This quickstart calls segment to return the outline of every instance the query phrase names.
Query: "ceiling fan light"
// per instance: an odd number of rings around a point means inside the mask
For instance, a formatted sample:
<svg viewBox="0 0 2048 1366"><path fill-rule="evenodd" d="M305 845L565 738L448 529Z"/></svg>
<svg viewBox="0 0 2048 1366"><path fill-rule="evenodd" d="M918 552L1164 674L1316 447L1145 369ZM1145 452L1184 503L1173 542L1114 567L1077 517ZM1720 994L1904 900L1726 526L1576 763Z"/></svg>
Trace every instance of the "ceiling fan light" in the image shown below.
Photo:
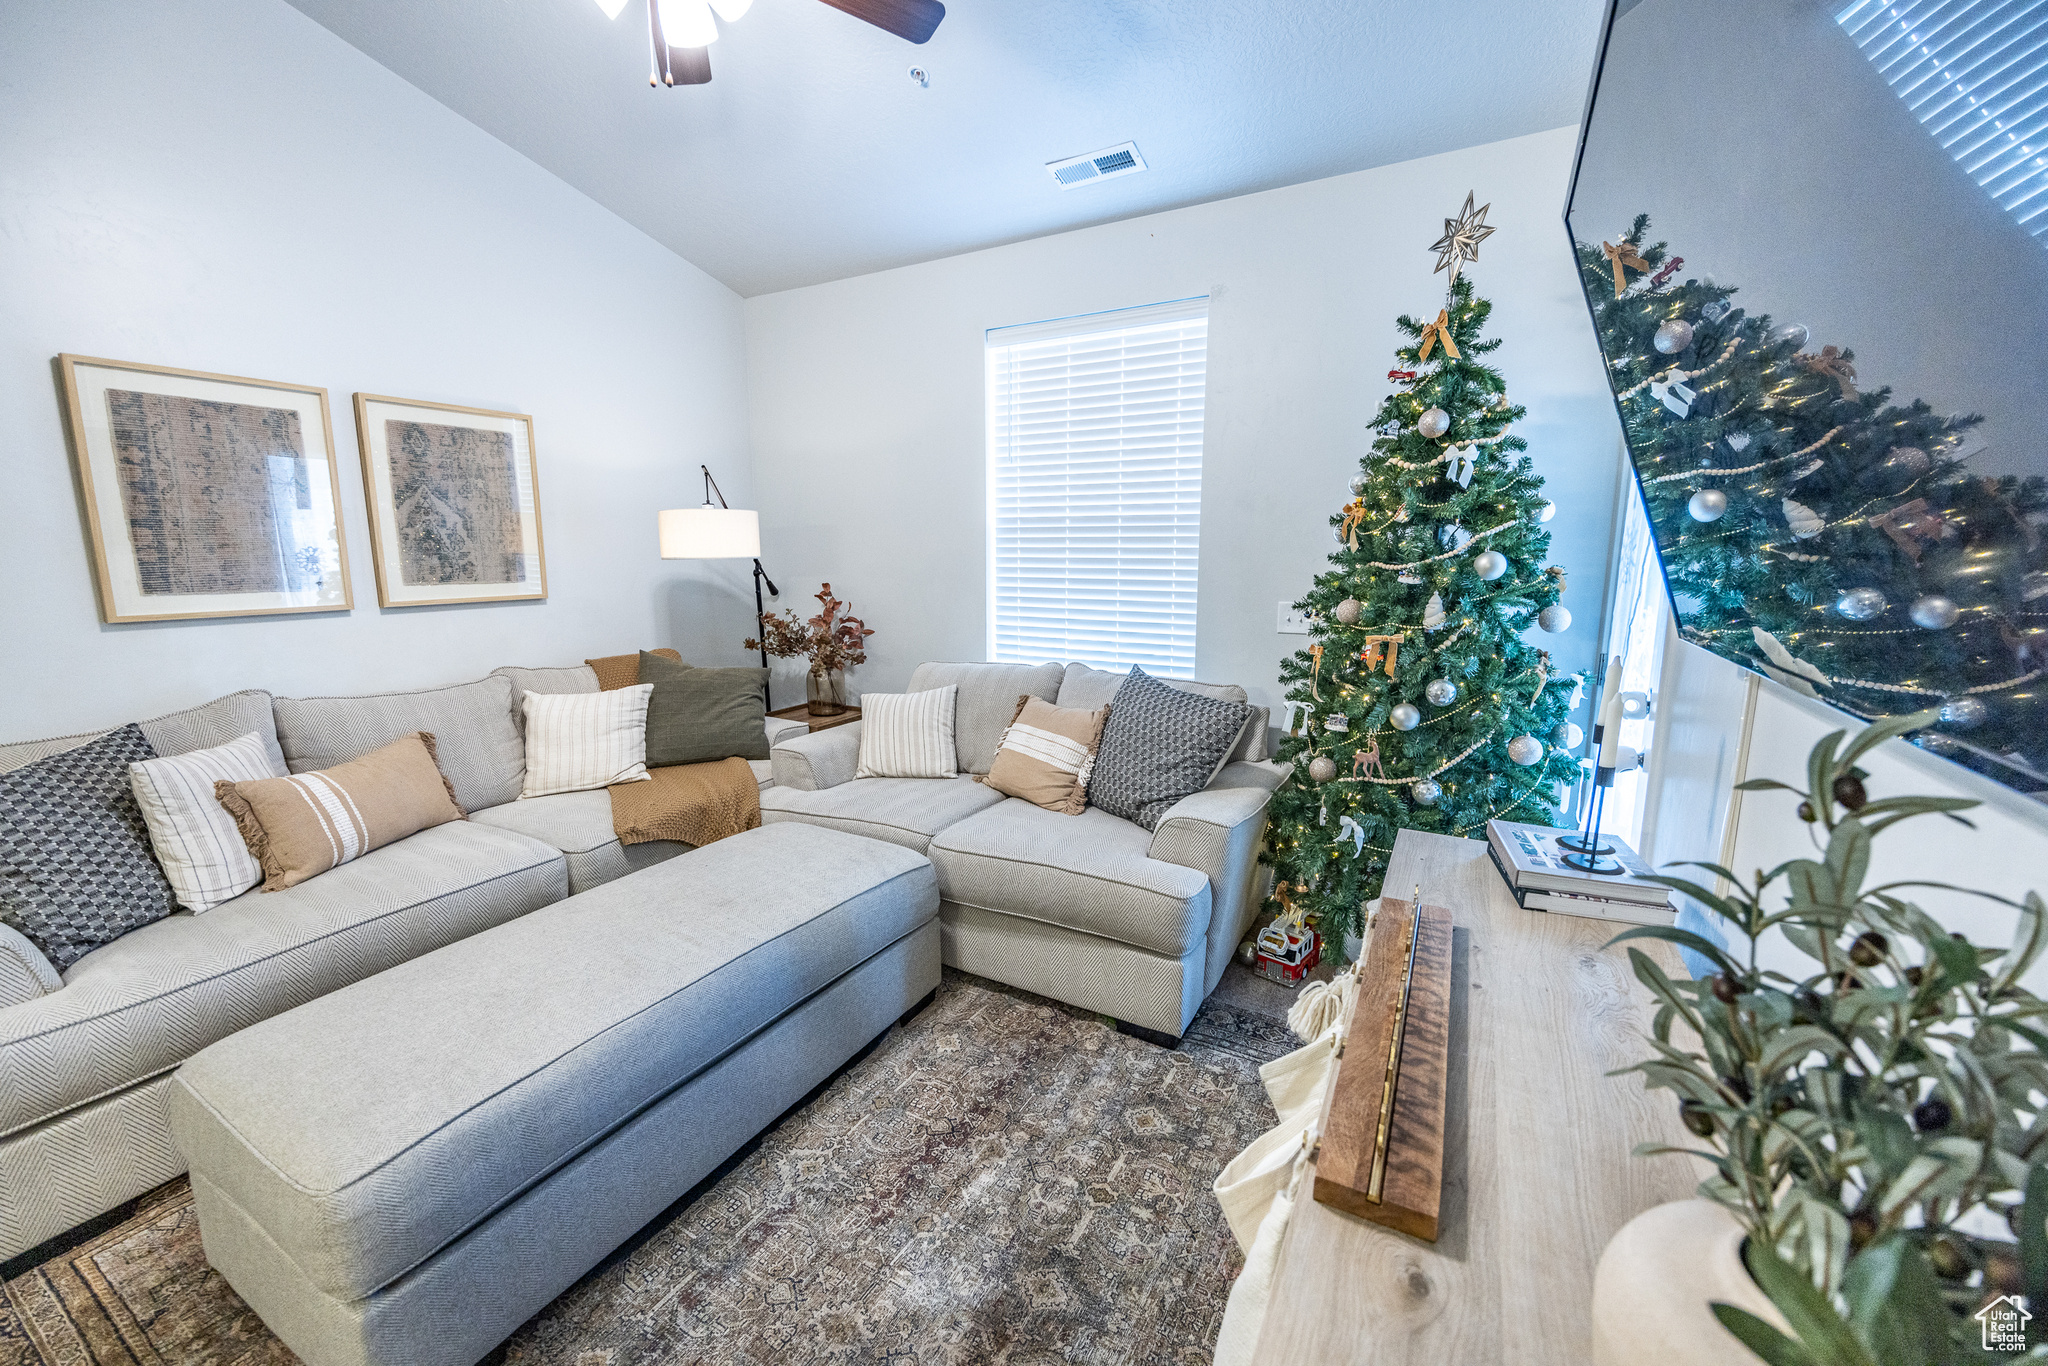
<svg viewBox="0 0 2048 1366"><path fill-rule="evenodd" d="M673 48L706 48L718 39L716 23L705 0L649 0L657 5L661 30L666 43Z"/></svg>
<svg viewBox="0 0 2048 1366"><path fill-rule="evenodd" d="M605 14L608 19L616 19L628 0L596 0L597 5Z"/></svg>
<svg viewBox="0 0 2048 1366"><path fill-rule="evenodd" d="M736 22L746 14L750 8L753 0L710 0L711 5L720 19L728 23Z"/></svg>

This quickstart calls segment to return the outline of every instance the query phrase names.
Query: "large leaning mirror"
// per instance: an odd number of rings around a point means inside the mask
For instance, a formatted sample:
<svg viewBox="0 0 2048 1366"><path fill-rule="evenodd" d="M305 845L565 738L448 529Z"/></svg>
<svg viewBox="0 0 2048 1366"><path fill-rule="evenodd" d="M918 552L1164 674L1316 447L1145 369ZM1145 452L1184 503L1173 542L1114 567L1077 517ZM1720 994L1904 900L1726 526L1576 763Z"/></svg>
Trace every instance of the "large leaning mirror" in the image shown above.
<svg viewBox="0 0 2048 1366"><path fill-rule="evenodd" d="M1617 0L1611 8L1567 214L1583 282L1683 638L1866 719L1935 708L1940 718L1913 742L2026 793L2048 793L2048 0Z"/></svg>

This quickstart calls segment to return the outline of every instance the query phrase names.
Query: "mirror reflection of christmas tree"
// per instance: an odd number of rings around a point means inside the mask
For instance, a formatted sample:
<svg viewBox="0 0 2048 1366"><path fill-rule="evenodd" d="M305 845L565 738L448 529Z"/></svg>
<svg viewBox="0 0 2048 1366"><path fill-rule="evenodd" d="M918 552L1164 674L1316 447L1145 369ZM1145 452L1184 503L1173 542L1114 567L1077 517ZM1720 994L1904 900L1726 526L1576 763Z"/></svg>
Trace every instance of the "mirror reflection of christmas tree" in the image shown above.
<svg viewBox="0 0 2048 1366"><path fill-rule="evenodd" d="M1500 374L1480 360L1501 344L1481 336L1491 308L1462 273L1492 229L1470 197L1433 248L1450 277L1449 298L1433 319L1399 318L1394 389L1377 410L1373 448L1351 485L1353 496L1331 519L1339 547L1298 607L1310 615L1311 645L1281 663L1289 725L1278 755L1297 775L1272 801L1266 859L1276 866L1276 901L1305 909L1327 934L1358 927L1364 902L1378 894L1395 834L1402 827L1481 838L1488 818L1554 823L1561 789L1577 777L1577 728L1566 719L1579 678L1555 673L1547 653L1521 640L1529 626L1560 632L1569 625L1563 570L1544 566L1551 510L1523 440L1510 430L1526 411L1510 403Z"/></svg>
<svg viewBox="0 0 2048 1366"><path fill-rule="evenodd" d="M1684 637L1857 714L1881 718L1939 706L1941 721L1913 740L2026 790L2048 786L2048 729L2040 722L2042 681L2048 666L2048 550L2040 523L2048 510L2048 480L1974 476L1960 457L1975 416L1940 417L1921 399L1895 405L1889 389L1859 389L1854 352L1830 344L1809 349L1805 330L1737 307L1734 288L1678 275L1684 260L1645 240L1650 222L1640 215L1618 243L1578 244L1578 260Z"/></svg>

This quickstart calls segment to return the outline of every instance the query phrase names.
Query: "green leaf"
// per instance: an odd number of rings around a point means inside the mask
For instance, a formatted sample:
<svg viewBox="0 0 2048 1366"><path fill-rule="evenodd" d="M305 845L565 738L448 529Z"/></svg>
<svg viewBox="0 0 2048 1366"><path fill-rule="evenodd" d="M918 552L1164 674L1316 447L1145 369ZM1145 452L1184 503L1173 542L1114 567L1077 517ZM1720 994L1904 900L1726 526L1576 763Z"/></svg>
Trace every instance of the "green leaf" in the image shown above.
<svg viewBox="0 0 2048 1366"><path fill-rule="evenodd" d="M1977 977L1979 968L1975 950L1969 943L1941 935L1929 945L1933 951L1948 982L1955 987L1965 986Z"/></svg>
<svg viewBox="0 0 2048 1366"><path fill-rule="evenodd" d="M1753 1238L1747 1246L1747 1262L1751 1274L1785 1319L1812 1360L1825 1366L1878 1366L1847 1324L1813 1283L1784 1261L1774 1250Z"/></svg>
<svg viewBox="0 0 2048 1366"><path fill-rule="evenodd" d="M1944 1361L1945 1327L1950 1315L1926 1258L1909 1239L1896 1235L1865 1248L1848 1266L1841 1285L1852 1325L1882 1366L1937 1366Z"/></svg>
<svg viewBox="0 0 2048 1366"><path fill-rule="evenodd" d="M1647 938L1666 941L1694 950L1714 963L1721 971L1738 980L1744 976L1743 972L1727 955L1723 948L1697 933L1666 926L1643 926L1621 933L1608 941L1604 948L1608 948L1630 939Z"/></svg>
<svg viewBox="0 0 2048 1366"><path fill-rule="evenodd" d="M1738 925L1745 925L1748 917L1743 914L1740 904L1721 897L1701 886L1686 879L1661 875L1655 875L1648 879L1671 888L1706 905L1724 918Z"/></svg>
<svg viewBox="0 0 2048 1366"><path fill-rule="evenodd" d="M1770 779L1751 779L1736 785L1734 790L1745 791L1782 790L1804 796L1805 794L1798 789L1782 782Z"/></svg>
<svg viewBox="0 0 2048 1366"><path fill-rule="evenodd" d="M1821 824L1832 827L1833 823L1832 781L1835 769L1835 754L1845 736L1846 731L1836 731L1824 736L1810 751L1808 761L1809 800Z"/></svg>
<svg viewBox="0 0 2048 1366"><path fill-rule="evenodd" d="M1939 717L1939 708L1884 719L1866 727L1842 753L1837 763L1843 769L1853 764L1855 760L1884 742L1910 732L1925 729L1935 724Z"/></svg>
<svg viewBox="0 0 2048 1366"><path fill-rule="evenodd" d="M2017 1250L2027 1295L2032 1305L2048 1304L2048 1165L2037 1163L2029 1171L2024 1191Z"/></svg>
<svg viewBox="0 0 2048 1366"><path fill-rule="evenodd" d="M1718 1321L1746 1347L1769 1366L1823 1366L1822 1362L1772 1326L1748 1311L1727 1303L1717 1301L1710 1304L1711 1310Z"/></svg>
<svg viewBox="0 0 2048 1366"><path fill-rule="evenodd" d="M1628 951L1632 968L1636 977L1661 1001L1672 1006L1688 1025L1698 1031L1701 1024L1695 1011L1681 999L1677 991L1661 968L1647 955L1632 947Z"/></svg>
<svg viewBox="0 0 2048 1366"><path fill-rule="evenodd" d="M1914 1134L1906 1119L1896 1112L1887 1110L1872 1110L1857 1117L1856 1132L1877 1165L1888 1175L1895 1176L1904 1171L1916 1153Z"/></svg>
<svg viewBox="0 0 2048 1366"><path fill-rule="evenodd" d="M1847 1047L1838 1037L1814 1025L1798 1025L1785 1030L1770 1041L1756 1063L1759 1074L1768 1078L1799 1062L1812 1052L1821 1052L1832 1060L1847 1053Z"/></svg>
<svg viewBox="0 0 2048 1366"><path fill-rule="evenodd" d="M2048 907L2037 892L2029 891L2020 910L2012 948L2005 954L2005 964L1995 978L1991 989L1994 996L2018 981L2048 944Z"/></svg>
<svg viewBox="0 0 2048 1366"><path fill-rule="evenodd" d="M1871 845L1869 832L1853 815L1837 825L1830 839L1826 854L1826 865L1835 888L1835 899L1840 902L1852 902L1859 897L1861 885L1868 869Z"/></svg>

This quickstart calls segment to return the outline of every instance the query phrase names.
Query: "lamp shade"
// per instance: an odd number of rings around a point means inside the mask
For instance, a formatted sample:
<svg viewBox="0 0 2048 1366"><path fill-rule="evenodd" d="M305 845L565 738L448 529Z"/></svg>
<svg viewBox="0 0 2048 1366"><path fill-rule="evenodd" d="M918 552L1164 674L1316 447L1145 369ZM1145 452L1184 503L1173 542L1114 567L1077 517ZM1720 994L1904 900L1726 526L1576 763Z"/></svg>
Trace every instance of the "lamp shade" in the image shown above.
<svg viewBox="0 0 2048 1366"><path fill-rule="evenodd" d="M659 512L660 554L665 559L757 558L761 552L757 511L707 507L666 510Z"/></svg>

